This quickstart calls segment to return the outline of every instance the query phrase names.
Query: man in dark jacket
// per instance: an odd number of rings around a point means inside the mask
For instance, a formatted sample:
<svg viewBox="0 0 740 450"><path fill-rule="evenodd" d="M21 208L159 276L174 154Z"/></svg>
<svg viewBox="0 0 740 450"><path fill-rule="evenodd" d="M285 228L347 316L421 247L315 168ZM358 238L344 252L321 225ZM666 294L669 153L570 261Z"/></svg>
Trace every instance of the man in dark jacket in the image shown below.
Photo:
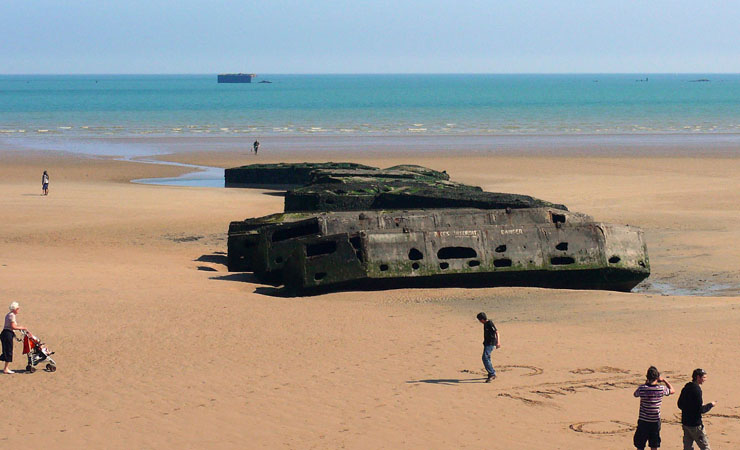
<svg viewBox="0 0 740 450"><path fill-rule="evenodd" d="M682 411L682 425L684 433L683 438L684 450L693 450L693 442L696 442L698 446L701 450L709 450L710 448L702 421L702 415L717 405L715 401L707 404L703 404L701 384L705 382L707 377L706 372L702 369L698 368L693 371L692 378L692 382L687 383L682 390L678 402L678 406Z"/></svg>
<svg viewBox="0 0 740 450"><path fill-rule="evenodd" d="M485 368L488 374L487 378L485 382L489 383L496 378L496 373L491 362L491 353L494 348L501 348L499 334L497 329L492 321L488 319L485 313L481 311L476 317L484 326L484 343L483 341L484 349L482 359Z"/></svg>

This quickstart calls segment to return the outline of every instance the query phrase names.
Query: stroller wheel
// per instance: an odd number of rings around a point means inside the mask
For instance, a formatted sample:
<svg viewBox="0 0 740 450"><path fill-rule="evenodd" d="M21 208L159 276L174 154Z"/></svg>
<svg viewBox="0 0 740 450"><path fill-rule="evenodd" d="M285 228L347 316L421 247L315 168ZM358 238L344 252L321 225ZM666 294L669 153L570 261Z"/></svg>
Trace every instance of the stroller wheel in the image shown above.
<svg viewBox="0 0 740 450"><path fill-rule="evenodd" d="M50 372L55 372L56 370L56 366L52 364L48 363L50 364L46 364L46 370Z"/></svg>
<svg viewBox="0 0 740 450"><path fill-rule="evenodd" d="M31 365L27 365L26 367L26 371L30 373L34 373L36 370L36 368Z"/></svg>

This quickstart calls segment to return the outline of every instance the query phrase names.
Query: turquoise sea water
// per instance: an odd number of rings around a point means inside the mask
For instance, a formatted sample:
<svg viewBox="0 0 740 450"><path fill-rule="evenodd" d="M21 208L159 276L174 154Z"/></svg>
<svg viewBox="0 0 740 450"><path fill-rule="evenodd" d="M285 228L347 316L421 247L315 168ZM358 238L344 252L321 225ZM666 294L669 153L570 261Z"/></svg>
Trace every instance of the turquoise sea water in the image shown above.
<svg viewBox="0 0 740 450"><path fill-rule="evenodd" d="M261 75L254 81L269 80L271 84L216 84L216 75L170 75L0 76L0 138L55 136L83 137L216 135L220 136L369 135L471 135L700 134L740 133L740 75L665 74L661 75L635 75L590 75Z"/></svg>

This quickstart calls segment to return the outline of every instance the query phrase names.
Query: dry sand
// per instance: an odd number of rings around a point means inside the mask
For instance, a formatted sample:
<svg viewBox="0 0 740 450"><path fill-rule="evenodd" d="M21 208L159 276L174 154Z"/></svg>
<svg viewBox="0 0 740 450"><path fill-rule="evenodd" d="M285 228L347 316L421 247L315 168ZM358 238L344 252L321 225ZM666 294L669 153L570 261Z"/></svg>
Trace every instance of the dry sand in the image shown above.
<svg viewBox="0 0 740 450"><path fill-rule="evenodd" d="M740 222L740 160L729 156L637 157L605 151L599 157L530 155L465 156L349 155L341 159L382 166L411 162L448 171L454 180L481 185L487 190L523 193L560 203L604 221L640 225L646 232L653 274L640 293L512 288L402 290L336 293L306 298L281 298L246 274L230 274L225 270L226 232L229 221L281 211L283 198L262 191L137 185L125 180L180 173L183 169L49 153L0 151L0 303L21 302L20 322L42 337L56 353L59 371L0 376L5 416L0 431L0 447L65 448L490 448L553 449L630 448L639 402L632 394L651 364L658 366L679 391L695 366L709 371L703 397L720 405L704 418L713 448L740 448L740 362L736 350L740 337ZM500 376L491 384L483 384L482 329L474 314L486 310L501 330L503 347L492 355ZM255 161L251 156L231 151L178 154L165 159L227 167ZM679 448L681 432L675 397L664 400L663 447ZM283 152L280 161L327 160L326 154L301 155ZM40 176L45 168L51 175L51 195L40 197ZM13 369L25 367L21 344L16 344ZM717 297L672 295L716 292ZM267 154L259 157L260 162L277 162Z"/></svg>

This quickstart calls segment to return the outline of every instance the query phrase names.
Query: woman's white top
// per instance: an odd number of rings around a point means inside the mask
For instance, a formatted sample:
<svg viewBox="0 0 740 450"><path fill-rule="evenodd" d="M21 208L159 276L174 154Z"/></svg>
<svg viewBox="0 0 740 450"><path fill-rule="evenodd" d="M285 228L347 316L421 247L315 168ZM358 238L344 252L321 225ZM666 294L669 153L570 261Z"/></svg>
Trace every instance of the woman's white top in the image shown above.
<svg viewBox="0 0 740 450"><path fill-rule="evenodd" d="M4 328L5 329L13 330L12 325L14 323L16 323L16 316L13 312L9 312L5 317Z"/></svg>

